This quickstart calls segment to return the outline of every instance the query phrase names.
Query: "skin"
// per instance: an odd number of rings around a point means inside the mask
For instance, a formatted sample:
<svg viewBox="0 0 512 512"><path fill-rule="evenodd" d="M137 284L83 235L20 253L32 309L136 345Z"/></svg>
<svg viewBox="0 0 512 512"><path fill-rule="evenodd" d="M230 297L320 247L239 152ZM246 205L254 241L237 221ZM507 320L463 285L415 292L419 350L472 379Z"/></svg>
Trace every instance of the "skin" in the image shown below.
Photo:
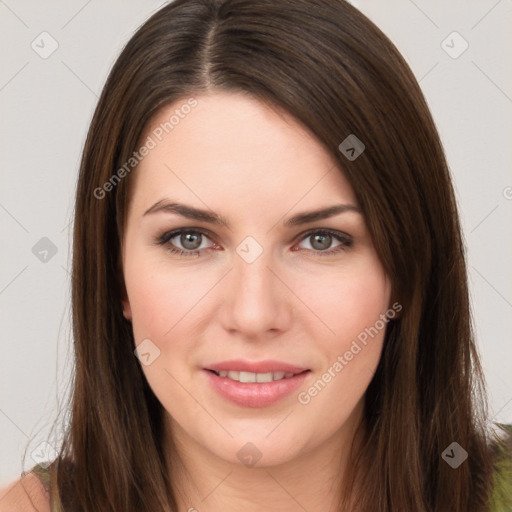
<svg viewBox="0 0 512 512"><path fill-rule="evenodd" d="M362 214L350 211L304 225L285 227L283 221L298 213L343 203L359 206L353 190L334 160L311 134L291 116L240 93L217 92L195 97L199 104L145 157L130 177L134 180L127 216L122 250L126 297L123 303L125 317L132 322L136 345L148 338L161 352L151 364L142 367L151 388L167 412L167 451L172 440L177 449L182 470L176 477L180 510L216 511L333 510L338 494L337 485L345 468L347 452L362 416L365 393L381 356L384 328L306 405L299 403L296 392L271 406L260 408L241 407L225 400L212 389L202 369L209 364L235 358L253 360L275 359L311 369L300 392L308 389L348 350L356 337L390 308L391 283L378 258ZM202 255L180 257L154 242L161 234L179 228L203 229L211 234L197 242ZM227 219L231 229L162 212L143 215L153 204L165 198L216 212ZM308 231L324 228L351 235L354 244L335 254L321 256L322 247ZM250 264L237 254L236 248L249 235L264 249L261 255ZM183 100L161 109L147 125L142 141L187 100ZM236 454L249 441L262 453L255 467L245 467ZM191 251L177 235L167 245ZM325 251L341 245L334 236Z"/></svg>

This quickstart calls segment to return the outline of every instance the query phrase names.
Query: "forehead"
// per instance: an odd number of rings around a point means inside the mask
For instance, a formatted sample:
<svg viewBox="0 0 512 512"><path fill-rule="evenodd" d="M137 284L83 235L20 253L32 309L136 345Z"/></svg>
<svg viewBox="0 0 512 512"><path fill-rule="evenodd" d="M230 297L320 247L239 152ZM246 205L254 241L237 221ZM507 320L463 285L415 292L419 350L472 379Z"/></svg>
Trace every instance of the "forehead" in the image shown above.
<svg viewBox="0 0 512 512"><path fill-rule="evenodd" d="M355 198L351 186L332 156L313 135L290 114L282 110L273 108L245 94L223 92L194 96L195 106L188 108L190 98L186 97L164 107L154 115L143 132L142 143L151 139L153 147L141 161L134 173L134 200L145 205L150 201L163 198L166 194L175 197L184 195L196 202L200 199L215 199L217 206L239 203L247 208L253 204L274 209L278 206L291 208L299 200L303 206L315 206L329 199L355 203Z"/></svg>

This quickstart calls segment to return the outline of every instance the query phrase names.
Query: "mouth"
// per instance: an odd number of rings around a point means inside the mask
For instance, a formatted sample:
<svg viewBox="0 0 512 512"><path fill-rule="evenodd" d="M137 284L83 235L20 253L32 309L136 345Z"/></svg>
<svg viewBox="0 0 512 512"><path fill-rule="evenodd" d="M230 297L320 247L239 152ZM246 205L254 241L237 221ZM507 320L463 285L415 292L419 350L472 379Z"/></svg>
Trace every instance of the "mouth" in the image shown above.
<svg viewBox="0 0 512 512"><path fill-rule="evenodd" d="M240 407L251 408L263 408L275 404L296 392L307 380L311 370L295 367L290 365L270 363L249 363L235 364L234 363L213 365L217 368L203 368L203 373L207 378L205 382L224 399ZM249 366L258 371L248 371Z"/></svg>
<svg viewBox="0 0 512 512"><path fill-rule="evenodd" d="M297 372L289 372L279 371L260 373L245 371L222 370L218 371L211 369L206 369L219 377L225 378L242 383L265 383L282 380L289 379L293 377L310 371L309 369Z"/></svg>

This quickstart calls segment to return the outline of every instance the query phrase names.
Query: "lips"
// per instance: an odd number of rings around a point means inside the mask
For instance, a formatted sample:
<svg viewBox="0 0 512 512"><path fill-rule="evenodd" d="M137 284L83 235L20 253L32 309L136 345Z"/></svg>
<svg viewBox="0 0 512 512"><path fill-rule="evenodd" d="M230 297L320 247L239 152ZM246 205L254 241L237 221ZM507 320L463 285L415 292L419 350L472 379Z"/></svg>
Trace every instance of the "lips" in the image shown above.
<svg viewBox="0 0 512 512"><path fill-rule="evenodd" d="M243 382L227 376L218 375L213 369L208 370L203 369L202 373L206 379L206 383L224 399L240 407L267 407L285 399L298 390L305 382L311 372L309 369L297 374L291 374L291 377L284 377L278 380L273 379L275 373L271 372L270 373L232 372L227 372L236 374L239 373L242 378ZM226 372L221 370L222 374Z"/></svg>
<svg viewBox="0 0 512 512"><path fill-rule="evenodd" d="M252 362L240 360L234 360L213 364L202 369L211 387L225 399L239 406L256 408L269 406L283 399L299 388L308 376L310 369L278 361L270 361Z"/></svg>

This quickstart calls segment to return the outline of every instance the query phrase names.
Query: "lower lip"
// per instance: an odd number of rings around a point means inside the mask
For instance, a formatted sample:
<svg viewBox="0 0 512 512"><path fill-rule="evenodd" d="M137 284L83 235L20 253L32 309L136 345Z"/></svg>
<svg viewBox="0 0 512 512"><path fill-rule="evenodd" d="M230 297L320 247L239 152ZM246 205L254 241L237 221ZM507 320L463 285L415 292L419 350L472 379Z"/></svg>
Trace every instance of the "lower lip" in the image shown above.
<svg viewBox="0 0 512 512"><path fill-rule="evenodd" d="M223 397L239 406L257 408L269 406L284 398L300 387L311 371L308 371L298 374L292 377L270 382L262 383L242 383L225 377L221 377L208 370L203 370L207 375L209 381L215 390Z"/></svg>

